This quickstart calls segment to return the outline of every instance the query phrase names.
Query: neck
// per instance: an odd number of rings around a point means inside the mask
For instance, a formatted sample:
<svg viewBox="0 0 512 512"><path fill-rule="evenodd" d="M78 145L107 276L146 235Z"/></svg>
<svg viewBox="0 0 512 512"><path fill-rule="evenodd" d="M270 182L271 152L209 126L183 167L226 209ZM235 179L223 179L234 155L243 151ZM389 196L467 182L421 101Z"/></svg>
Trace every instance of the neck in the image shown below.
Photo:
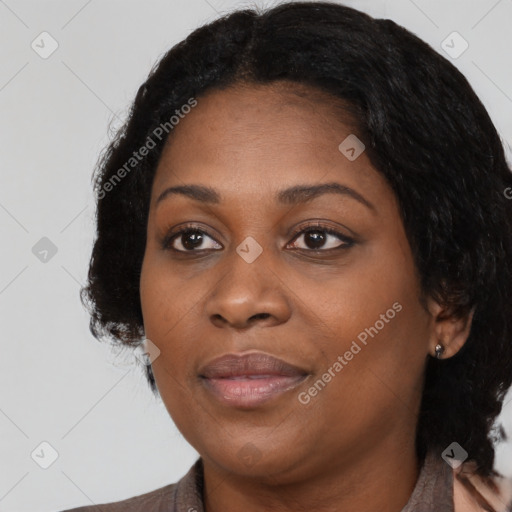
<svg viewBox="0 0 512 512"><path fill-rule="evenodd" d="M259 512L269 510L280 512L296 512L306 510L314 510L318 512L344 512L348 510L356 510L360 512L401 512L409 500L419 476L419 464L414 447L414 443L407 447L403 445L372 447L372 449L345 457L341 455L326 461L324 456L320 465L317 461L307 462L279 472L259 473L251 476L239 475L224 470L210 461L203 459L204 477L204 500L205 512Z"/></svg>

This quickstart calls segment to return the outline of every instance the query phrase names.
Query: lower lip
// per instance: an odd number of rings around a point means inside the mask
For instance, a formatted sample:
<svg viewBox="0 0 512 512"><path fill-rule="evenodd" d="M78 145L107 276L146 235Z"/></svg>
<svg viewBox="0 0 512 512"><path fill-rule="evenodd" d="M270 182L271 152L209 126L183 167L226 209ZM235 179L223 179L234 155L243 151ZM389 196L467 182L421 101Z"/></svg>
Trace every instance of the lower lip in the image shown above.
<svg viewBox="0 0 512 512"><path fill-rule="evenodd" d="M304 381L307 375L291 376L268 376L256 378L241 377L235 378L200 378L208 390L217 398L225 404L237 407L248 408L258 406L283 393L296 387Z"/></svg>

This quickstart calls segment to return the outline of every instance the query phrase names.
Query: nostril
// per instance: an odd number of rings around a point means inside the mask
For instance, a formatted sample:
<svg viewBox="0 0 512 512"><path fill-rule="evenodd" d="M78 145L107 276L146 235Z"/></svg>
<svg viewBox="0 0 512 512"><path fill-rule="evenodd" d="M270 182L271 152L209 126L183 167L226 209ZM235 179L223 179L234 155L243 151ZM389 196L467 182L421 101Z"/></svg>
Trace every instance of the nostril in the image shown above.
<svg viewBox="0 0 512 512"><path fill-rule="evenodd" d="M269 317L271 315L268 313L262 313L251 316L251 319L264 319Z"/></svg>
<svg viewBox="0 0 512 512"><path fill-rule="evenodd" d="M212 323L218 327L223 327L228 324L241 329L248 327L251 324L256 321L266 319L272 316L270 313L263 313L255 314L250 317L243 316L243 317L239 319L233 318L229 319L229 318L220 314L216 313L211 315L210 319Z"/></svg>

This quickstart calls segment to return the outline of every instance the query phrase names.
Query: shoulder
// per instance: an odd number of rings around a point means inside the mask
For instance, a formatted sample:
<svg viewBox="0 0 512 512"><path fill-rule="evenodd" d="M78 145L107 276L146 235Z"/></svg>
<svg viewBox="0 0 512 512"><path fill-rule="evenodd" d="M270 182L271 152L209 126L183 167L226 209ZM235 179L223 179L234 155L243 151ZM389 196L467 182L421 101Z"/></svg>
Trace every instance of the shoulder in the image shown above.
<svg viewBox="0 0 512 512"><path fill-rule="evenodd" d="M100 504L94 504L66 510L61 512L123 512L144 510L146 512L155 512L161 510L171 510L171 504L173 503L174 495L177 484L173 483L146 493L142 494L123 500L115 502Z"/></svg>
<svg viewBox="0 0 512 512"><path fill-rule="evenodd" d="M94 504L66 510L60 512L159 512L166 511L170 512L198 510L202 508L203 474L203 470L202 459L199 457L184 476L179 481L139 495L121 501L99 504Z"/></svg>
<svg viewBox="0 0 512 512"><path fill-rule="evenodd" d="M476 465L474 461L468 461L453 470L453 482L454 512L480 512L484 511L495 512L512 512L512 478L498 477L481 478L476 472Z"/></svg>

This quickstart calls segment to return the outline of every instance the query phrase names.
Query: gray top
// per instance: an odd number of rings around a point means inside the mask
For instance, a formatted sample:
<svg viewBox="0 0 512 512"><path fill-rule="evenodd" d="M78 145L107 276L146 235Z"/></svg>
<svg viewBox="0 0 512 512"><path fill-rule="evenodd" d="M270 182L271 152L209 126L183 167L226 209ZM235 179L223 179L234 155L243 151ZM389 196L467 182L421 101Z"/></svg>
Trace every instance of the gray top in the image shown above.
<svg viewBox="0 0 512 512"><path fill-rule="evenodd" d="M202 499L203 485L203 471L202 460L200 457L189 470L178 482L129 499L106 504L86 506L67 510L61 512L204 512ZM439 456L434 453L429 453L426 457L414 489L408 502L401 512L454 512L453 495L453 475L452 468Z"/></svg>
<svg viewBox="0 0 512 512"><path fill-rule="evenodd" d="M406 505L401 512L454 512L453 487L453 472L452 467L445 462L441 457L430 451L426 457L416 485L410 498Z"/></svg>

